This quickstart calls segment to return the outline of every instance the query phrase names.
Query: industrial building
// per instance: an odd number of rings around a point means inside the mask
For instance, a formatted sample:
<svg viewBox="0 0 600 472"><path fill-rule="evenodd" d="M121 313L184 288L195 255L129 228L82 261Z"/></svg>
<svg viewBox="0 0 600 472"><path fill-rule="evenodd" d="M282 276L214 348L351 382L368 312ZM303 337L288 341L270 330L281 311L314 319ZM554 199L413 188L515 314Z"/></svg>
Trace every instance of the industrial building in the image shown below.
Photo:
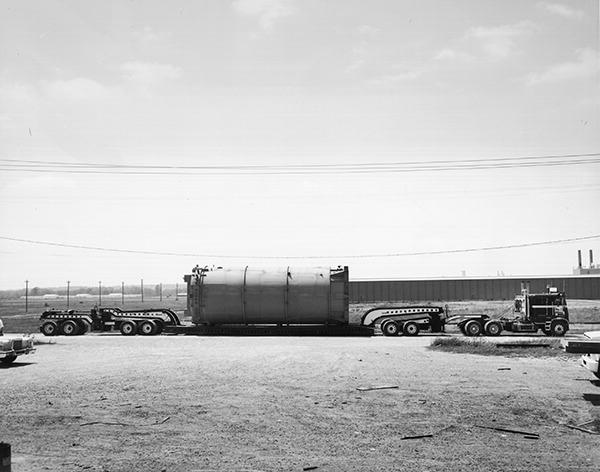
<svg viewBox="0 0 600 472"><path fill-rule="evenodd" d="M593 256L593 252L590 248L589 253L589 267L584 267L582 264L582 257L581 250L578 250L578 265L573 271L573 275L600 275L600 265L594 263Z"/></svg>
<svg viewBox="0 0 600 472"><path fill-rule="evenodd" d="M531 293L542 293L550 286L566 292L569 299L600 300L600 265L593 263L593 251L589 249L589 267L583 267L581 250L578 250L578 265L571 276L531 276L509 277L478 277L405 279L383 280L354 280L350 282L350 301L354 303L392 301L451 301L474 300L511 300L524 288L528 288Z"/></svg>
<svg viewBox="0 0 600 472"><path fill-rule="evenodd" d="M520 293L522 287L528 287L532 293L545 291L548 286L554 287L566 292L569 299L583 299L596 300L600 299L600 275L594 275L584 276L575 275L571 276L541 277L513 277L461 278L454 279L444 278L437 279L385 280L354 280L350 282L350 299L351 303L393 301L425 301L498 300L512 300L515 295Z"/></svg>

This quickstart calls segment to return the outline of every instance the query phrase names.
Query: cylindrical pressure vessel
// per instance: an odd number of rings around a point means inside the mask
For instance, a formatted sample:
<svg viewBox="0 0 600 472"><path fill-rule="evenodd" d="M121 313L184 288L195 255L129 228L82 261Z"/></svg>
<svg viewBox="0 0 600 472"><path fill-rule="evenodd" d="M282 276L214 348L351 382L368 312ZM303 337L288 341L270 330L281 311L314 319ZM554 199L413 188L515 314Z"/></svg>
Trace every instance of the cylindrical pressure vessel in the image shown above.
<svg viewBox="0 0 600 472"><path fill-rule="evenodd" d="M193 274L185 276L188 286L188 310L192 317L192 322L198 324L348 324L349 287L347 267L332 269L327 267L307 268L284 268L264 269L244 267L236 269L226 269L220 268L212 270L196 268Z"/></svg>

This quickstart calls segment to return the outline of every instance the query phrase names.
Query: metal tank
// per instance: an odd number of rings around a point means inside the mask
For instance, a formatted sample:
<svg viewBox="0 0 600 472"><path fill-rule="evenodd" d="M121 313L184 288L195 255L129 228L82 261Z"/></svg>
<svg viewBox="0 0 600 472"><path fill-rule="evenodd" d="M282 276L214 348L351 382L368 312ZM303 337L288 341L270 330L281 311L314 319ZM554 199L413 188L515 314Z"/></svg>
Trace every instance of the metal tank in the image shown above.
<svg viewBox="0 0 600 472"><path fill-rule="evenodd" d="M349 304L349 292L348 267L287 268L265 269L247 267L235 269L219 268L215 269L201 268L197 266L190 275L185 276L188 292L188 314L192 315L192 323L205 325L222 324L320 324L343 325L348 324Z"/></svg>

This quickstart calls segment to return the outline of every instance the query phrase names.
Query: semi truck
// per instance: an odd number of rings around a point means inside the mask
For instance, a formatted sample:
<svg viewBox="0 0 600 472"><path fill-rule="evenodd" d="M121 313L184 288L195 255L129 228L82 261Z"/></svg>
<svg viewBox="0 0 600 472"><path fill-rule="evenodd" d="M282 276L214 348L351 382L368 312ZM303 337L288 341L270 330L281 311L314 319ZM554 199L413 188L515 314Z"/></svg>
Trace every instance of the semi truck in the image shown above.
<svg viewBox="0 0 600 472"><path fill-rule="evenodd" d="M531 294L524 288L519 296L515 297L512 316L495 319L485 314L465 314L450 316L447 308L426 305L412 306L379 307L369 310L362 316L361 324L368 326L379 326L383 334L387 336L393 336L401 334L412 336L416 335L422 330L428 330L434 333L444 332L447 325L455 325L465 336L477 336L481 335L498 336L504 331L520 333L534 333L540 331L549 336L564 336L569 329L569 316L565 293L549 287L546 293L540 294Z"/></svg>
<svg viewBox="0 0 600 472"><path fill-rule="evenodd" d="M543 294L530 294L525 289L515 300L513 317L496 319L484 314L466 314L450 317L447 307L420 305L377 307L367 311L362 317L360 324L350 324L349 319L349 274L347 266L306 268L285 267L270 269L245 267L229 269L196 266L184 279L187 284L187 314L192 323L182 323L174 311L166 309L126 310L107 307L96 307L89 312L48 310L42 314L40 331L47 336L84 334L89 331L119 331L124 335L156 335L162 332L181 334L230 335L315 335L370 336L378 326L385 336L405 335L414 336L423 331L442 333L447 325L456 325L463 334L470 336L482 335L497 336L503 331L531 333L541 330L548 335L562 336L569 330L569 320L565 294L552 288Z"/></svg>
<svg viewBox="0 0 600 472"><path fill-rule="evenodd" d="M456 325L462 333L468 336L476 336L484 334L490 336L498 336L504 331L519 333L536 333L541 330L546 336L564 336L569 329L569 316L565 292L559 292L555 287L548 287L546 292L541 294L530 294L527 289L523 289L520 295L515 297L512 316L493 319L489 316L484 314L470 314L453 316L446 319L446 325Z"/></svg>

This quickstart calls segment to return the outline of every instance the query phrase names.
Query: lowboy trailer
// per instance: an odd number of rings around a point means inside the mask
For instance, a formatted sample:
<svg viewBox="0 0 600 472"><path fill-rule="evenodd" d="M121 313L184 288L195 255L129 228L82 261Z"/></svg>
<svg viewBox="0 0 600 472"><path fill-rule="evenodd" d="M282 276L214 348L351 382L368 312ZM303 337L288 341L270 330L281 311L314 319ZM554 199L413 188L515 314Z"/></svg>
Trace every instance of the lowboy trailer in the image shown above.
<svg viewBox="0 0 600 472"><path fill-rule="evenodd" d="M445 313L444 308L437 306L419 305L378 307L369 310L361 317L361 325L373 327L378 326L385 336L395 336L401 334L408 336L414 336L418 335L420 331L429 331L433 333L440 333L444 331L445 317Z"/></svg>
<svg viewBox="0 0 600 472"><path fill-rule="evenodd" d="M286 335L323 336L372 336L373 328L349 323L349 286L348 267L284 268L266 269L245 267L230 269L209 269L196 266L184 279L187 283L187 313L191 318L191 323L183 323L171 309L126 311L115 308L99 307L87 312L49 310L42 314L40 331L47 336L83 334L90 331L119 331L124 335L154 335L162 333L201 335L245 335L282 336Z"/></svg>
<svg viewBox="0 0 600 472"><path fill-rule="evenodd" d="M94 307L89 312L70 310L63 311L53 310L46 311L40 316L41 323L40 330L46 337L61 334L69 336L84 334L91 331L103 332L114 331L119 331L124 335L133 335L137 334L148 335L156 335L171 327L182 326L179 318L173 310L165 309L123 310L111 307Z"/></svg>

